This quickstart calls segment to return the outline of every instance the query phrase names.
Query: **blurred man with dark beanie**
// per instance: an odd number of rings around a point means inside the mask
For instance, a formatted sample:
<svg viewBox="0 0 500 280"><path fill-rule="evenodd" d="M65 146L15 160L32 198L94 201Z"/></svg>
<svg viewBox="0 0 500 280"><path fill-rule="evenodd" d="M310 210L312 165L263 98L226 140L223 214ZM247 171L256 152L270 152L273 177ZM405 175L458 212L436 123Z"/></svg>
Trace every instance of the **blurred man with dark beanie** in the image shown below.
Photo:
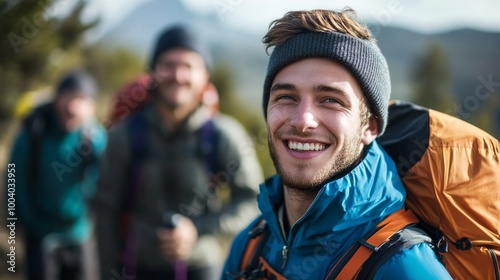
<svg viewBox="0 0 500 280"><path fill-rule="evenodd" d="M149 87L150 101L142 108L115 126L110 133L110 139L104 158L96 203L98 211L98 233L102 279L109 279L117 275L135 277L139 279L216 279L220 270L223 254L216 237L230 237L258 214L255 199L257 186L262 176L252 143L242 126L233 119L222 114L214 115L203 103L202 93L209 87L209 72L212 62L208 46L189 29L177 26L164 31L157 41L150 63L152 83Z"/></svg>

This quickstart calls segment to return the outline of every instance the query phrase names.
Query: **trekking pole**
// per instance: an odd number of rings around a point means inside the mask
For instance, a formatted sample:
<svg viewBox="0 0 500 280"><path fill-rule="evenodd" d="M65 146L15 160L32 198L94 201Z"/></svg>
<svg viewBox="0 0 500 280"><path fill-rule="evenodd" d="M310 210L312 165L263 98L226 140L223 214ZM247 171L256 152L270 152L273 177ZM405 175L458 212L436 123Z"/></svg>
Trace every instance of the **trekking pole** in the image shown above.
<svg viewBox="0 0 500 280"><path fill-rule="evenodd" d="M176 229L179 224L184 217L180 214L178 214L174 213L168 212L163 215L163 225L165 228L172 229ZM176 259L174 265L174 279L177 280L186 280L187 278L187 267L186 263L182 260L178 259Z"/></svg>

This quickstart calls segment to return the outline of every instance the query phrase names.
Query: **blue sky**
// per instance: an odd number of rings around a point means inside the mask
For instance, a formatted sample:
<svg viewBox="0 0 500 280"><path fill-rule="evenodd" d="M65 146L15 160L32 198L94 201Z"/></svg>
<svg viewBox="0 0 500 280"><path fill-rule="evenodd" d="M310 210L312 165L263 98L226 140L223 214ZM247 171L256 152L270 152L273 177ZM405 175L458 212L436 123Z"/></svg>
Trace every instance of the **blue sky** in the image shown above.
<svg viewBox="0 0 500 280"><path fill-rule="evenodd" d="M281 16L289 10L324 8L331 9L341 9L346 6L354 8L363 19L381 24L402 26L425 33L447 30L458 27L464 27L468 26L483 29L495 30L500 31L500 0L483 0L477 1L461 0L457 1L443 0L436 1L430 0L369 0L362 1L312 0L182 0L189 6L200 12L214 11L213 6L217 2L229 10L225 13L228 23L237 25L242 28L251 29L266 27L270 21Z"/></svg>
<svg viewBox="0 0 500 280"><path fill-rule="evenodd" d="M471 28L483 30L500 32L500 0L481 0L477 1L463 0L456 1L450 0L372 0L368 1L310 0L181 0L193 11L200 14L212 13L217 15L220 20L234 28L261 34L265 32L270 21L280 17L289 10L324 8L322 9L341 9L346 6L350 6L356 10L362 20L371 22L381 26L387 25L404 27L422 33L435 33L460 28ZM101 16L101 23L91 36L98 38L135 8L143 3L152 0L125 0L120 2L113 0L90 0L85 13L85 18L90 19ZM62 13L77 0L58 0L54 13Z"/></svg>

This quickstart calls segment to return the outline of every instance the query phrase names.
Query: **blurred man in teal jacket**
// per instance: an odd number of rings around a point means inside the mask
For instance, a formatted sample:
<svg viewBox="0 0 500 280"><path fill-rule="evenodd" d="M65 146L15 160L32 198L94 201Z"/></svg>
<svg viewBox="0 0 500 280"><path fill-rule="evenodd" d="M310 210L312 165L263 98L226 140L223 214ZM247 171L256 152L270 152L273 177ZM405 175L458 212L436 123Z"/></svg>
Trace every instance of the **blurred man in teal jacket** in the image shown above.
<svg viewBox="0 0 500 280"><path fill-rule="evenodd" d="M36 108L32 114L26 118L14 144L10 162L15 165L16 178L15 191L17 221L24 230L25 238L27 270L29 279L84 279L90 263L83 261L90 251L89 242L93 229L88 206L89 199L93 196L98 175L98 161L105 147L107 139L104 128L94 120L97 89L95 81L88 73L81 71L73 71L62 78L57 86L55 99L51 102Z"/></svg>

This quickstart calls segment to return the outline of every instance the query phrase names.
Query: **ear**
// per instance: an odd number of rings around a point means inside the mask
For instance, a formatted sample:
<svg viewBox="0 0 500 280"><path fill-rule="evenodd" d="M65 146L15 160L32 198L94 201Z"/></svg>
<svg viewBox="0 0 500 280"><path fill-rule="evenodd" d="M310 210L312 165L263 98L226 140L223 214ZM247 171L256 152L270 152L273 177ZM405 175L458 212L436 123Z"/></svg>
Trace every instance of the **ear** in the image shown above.
<svg viewBox="0 0 500 280"><path fill-rule="evenodd" d="M207 76L206 83L203 89L203 92L207 91L211 89L213 89L211 88L215 86L213 84L210 80L210 76Z"/></svg>
<svg viewBox="0 0 500 280"><path fill-rule="evenodd" d="M362 132L361 137L362 143L365 145L369 145L378 135L378 119L372 116L369 120L368 123L363 126L361 132Z"/></svg>

